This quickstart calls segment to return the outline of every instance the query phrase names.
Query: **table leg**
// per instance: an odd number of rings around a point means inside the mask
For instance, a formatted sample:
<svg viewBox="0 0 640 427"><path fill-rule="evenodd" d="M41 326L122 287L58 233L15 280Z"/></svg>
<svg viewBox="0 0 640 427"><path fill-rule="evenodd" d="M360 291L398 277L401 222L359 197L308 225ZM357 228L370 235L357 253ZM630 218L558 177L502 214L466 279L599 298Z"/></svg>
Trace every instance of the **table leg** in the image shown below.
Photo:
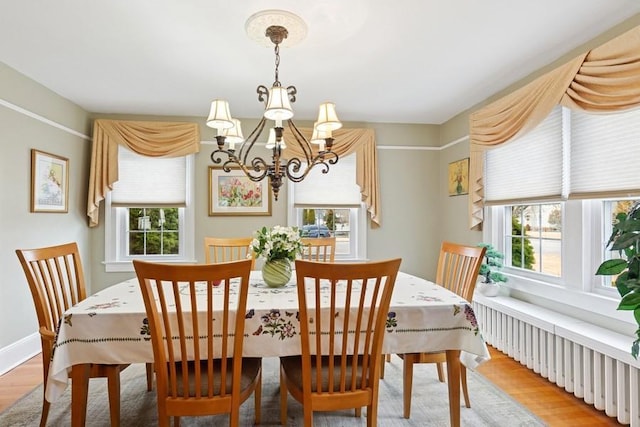
<svg viewBox="0 0 640 427"><path fill-rule="evenodd" d="M448 384L449 395L450 417L450 423L451 427L460 427L460 350L447 350L446 353Z"/></svg>
<svg viewBox="0 0 640 427"><path fill-rule="evenodd" d="M90 364L79 364L77 365L73 365L71 374L72 386L71 423L72 427L85 427L87 400Z"/></svg>

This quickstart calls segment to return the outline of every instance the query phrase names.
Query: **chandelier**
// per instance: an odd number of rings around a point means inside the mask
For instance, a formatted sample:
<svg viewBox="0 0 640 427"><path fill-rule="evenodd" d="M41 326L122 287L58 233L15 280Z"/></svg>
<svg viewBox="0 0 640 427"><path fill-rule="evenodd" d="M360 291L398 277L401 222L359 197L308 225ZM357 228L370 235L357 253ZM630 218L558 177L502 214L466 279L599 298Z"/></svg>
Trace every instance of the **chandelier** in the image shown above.
<svg viewBox="0 0 640 427"><path fill-rule="evenodd" d="M332 151L333 142L332 131L342 127L342 123L338 120L334 102L325 102L320 105L317 120L314 124L312 136L309 140L299 131L292 119L294 114L291 104L296 101L297 90L295 86L283 87L279 80L280 46L289 35L289 31L285 25L295 27L297 32L294 36L299 37L299 28L307 29L304 23L298 16L285 11L269 10L252 15L247 22L247 31L262 26L268 25L262 34L274 45L275 61L275 80L270 89L262 85L257 86L258 101L264 103L265 107L262 118L246 139L243 136L240 121L231 116L228 101L220 99L213 100L206 125L217 130L216 140L217 148L211 154L211 159L214 164L222 164L222 169L226 172L230 172L232 168L239 168L252 181L256 182L269 178L275 201L285 178L295 182L303 181L313 167L320 167L323 174L329 172L329 164L336 164L339 156ZM268 128L268 137L265 148L271 150L270 162L252 153L257 141L267 126L267 120L273 121L273 125ZM285 121L293 138L287 143L296 145L303 154L299 157L283 158L283 149L287 147L283 134ZM278 24L269 25L269 20Z"/></svg>

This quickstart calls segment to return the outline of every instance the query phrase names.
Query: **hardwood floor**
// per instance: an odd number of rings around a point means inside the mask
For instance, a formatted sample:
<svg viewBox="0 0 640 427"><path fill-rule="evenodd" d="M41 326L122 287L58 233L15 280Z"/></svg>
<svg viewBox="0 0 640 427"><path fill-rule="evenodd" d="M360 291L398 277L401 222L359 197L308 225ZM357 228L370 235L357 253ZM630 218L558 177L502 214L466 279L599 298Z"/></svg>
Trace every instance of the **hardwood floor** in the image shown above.
<svg viewBox="0 0 640 427"><path fill-rule="evenodd" d="M551 427L578 426L586 426L595 427L620 425L615 419L607 416L602 412L555 385L499 351L489 346L492 359L478 368L478 372L535 414ZM473 407L473 396L470 395L471 404Z"/></svg>
<svg viewBox="0 0 640 427"><path fill-rule="evenodd" d="M538 416L551 427L575 426L577 425L594 427L619 425L615 420L558 387L497 350L489 347L493 359L479 367L478 372L487 378ZM0 411L2 411L42 382L42 361L39 355L0 377ZM471 403L473 406L473 395L471 395Z"/></svg>

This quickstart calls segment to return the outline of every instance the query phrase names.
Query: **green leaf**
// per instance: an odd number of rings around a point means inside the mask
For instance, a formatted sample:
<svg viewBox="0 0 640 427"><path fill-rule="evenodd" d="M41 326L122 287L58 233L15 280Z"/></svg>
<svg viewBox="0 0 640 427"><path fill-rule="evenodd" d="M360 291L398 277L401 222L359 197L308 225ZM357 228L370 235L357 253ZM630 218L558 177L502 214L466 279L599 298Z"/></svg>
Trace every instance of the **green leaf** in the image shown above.
<svg viewBox="0 0 640 427"><path fill-rule="evenodd" d="M635 340L632 345L631 354L635 359L637 359L640 348L640 338L639 338Z"/></svg>
<svg viewBox="0 0 640 427"><path fill-rule="evenodd" d="M626 285L626 281L622 279L621 280L622 275L616 279L615 284L616 287L621 297L623 297L631 291L631 289L627 286Z"/></svg>
<svg viewBox="0 0 640 427"><path fill-rule="evenodd" d="M612 260L607 260L602 263L597 270L596 275L615 275L619 274L626 269L627 265L626 260L622 259L610 259Z"/></svg>
<svg viewBox="0 0 640 427"><path fill-rule="evenodd" d="M623 297L618 306L618 310L634 310L640 308L640 293L634 292L630 292Z"/></svg>
<svg viewBox="0 0 640 427"><path fill-rule="evenodd" d="M640 325L640 308L638 308L634 310L634 316L638 325ZM639 334L640 334L640 329L636 332ZM639 337L640 339L640 336Z"/></svg>
<svg viewBox="0 0 640 427"><path fill-rule="evenodd" d="M629 219L619 224L618 223L618 227L622 232L640 231L640 220L636 219Z"/></svg>
<svg viewBox="0 0 640 427"><path fill-rule="evenodd" d="M625 232L618 237L613 243L611 250L621 250L635 245L640 237L640 235L636 232Z"/></svg>

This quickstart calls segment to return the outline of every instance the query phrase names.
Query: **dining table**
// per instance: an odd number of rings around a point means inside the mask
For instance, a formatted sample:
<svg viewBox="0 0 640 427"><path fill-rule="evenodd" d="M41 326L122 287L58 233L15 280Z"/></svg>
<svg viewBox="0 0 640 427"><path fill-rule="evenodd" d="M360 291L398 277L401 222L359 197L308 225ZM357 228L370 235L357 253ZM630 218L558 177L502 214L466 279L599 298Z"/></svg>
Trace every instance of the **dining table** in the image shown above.
<svg viewBox="0 0 640 427"><path fill-rule="evenodd" d="M50 366L45 398L50 402L55 402L67 388L70 378L72 385L72 426L83 426L86 418L86 398L88 391L88 367L90 363L115 364L150 363L154 360L146 312L137 278L132 278L106 288L88 297L66 311L59 325ZM396 281L387 318L383 349L384 354L395 354L446 351L450 417L452 426L457 427L460 423L460 363L471 369L491 358L470 303L451 291L425 279L399 271ZM260 271L251 271L243 347L243 357L275 357L301 354L297 314L298 303L295 273L284 287L274 288L265 285ZM204 284L201 295L206 295Z"/></svg>

